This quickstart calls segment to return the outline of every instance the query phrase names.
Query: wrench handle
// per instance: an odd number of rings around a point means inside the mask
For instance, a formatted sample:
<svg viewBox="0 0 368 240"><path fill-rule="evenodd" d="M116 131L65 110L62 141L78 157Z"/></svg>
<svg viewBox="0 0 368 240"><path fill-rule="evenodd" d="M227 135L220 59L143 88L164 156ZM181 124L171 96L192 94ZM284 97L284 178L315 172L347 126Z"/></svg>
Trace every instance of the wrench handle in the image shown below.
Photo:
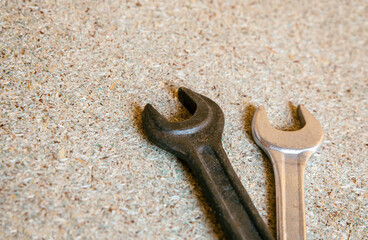
<svg viewBox="0 0 368 240"><path fill-rule="evenodd" d="M274 169L276 188L276 200L277 222L277 240L305 240L306 238L305 203L304 198L304 175L306 163L310 155L306 153L296 154L287 154L271 150L270 155Z"/></svg>
<svg viewBox="0 0 368 240"><path fill-rule="evenodd" d="M194 174L206 197L214 211L225 233L227 239L274 239L267 226L264 222L233 169L221 144L213 146L201 146L196 149L195 154L192 154L188 162Z"/></svg>

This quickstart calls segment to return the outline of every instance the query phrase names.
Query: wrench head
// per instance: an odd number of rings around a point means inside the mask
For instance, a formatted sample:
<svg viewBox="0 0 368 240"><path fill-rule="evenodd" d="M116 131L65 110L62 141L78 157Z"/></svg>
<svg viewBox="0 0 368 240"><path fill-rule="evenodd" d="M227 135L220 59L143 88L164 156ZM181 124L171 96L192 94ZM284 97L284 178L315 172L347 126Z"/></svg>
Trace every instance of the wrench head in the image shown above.
<svg viewBox="0 0 368 240"><path fill-rule="evenodd" d="M224 116L220 107L210 99L204 96L194 92L186 88L181 87L178 91L178 96L179 100L188 110L193 116L186 120L179 122L170 122L157 111L152 105L148 104L145 106L142 117L143 128L149 140L158 146L174 154L182 159L188 159L189 155L194 153L196 147L211 144L221 143L222 134L224 126Z"/></svg>
<svg viewBox="0 0 368 240"><path fill-rule="evenodd" d="M297 110L299 119L303 127L296 131L284 131L278 130L271 126L264 107L260 106L255 112L252 123L252 134L257 144L264 150L269 153L272 149L287 154L291 154L314 153L320 146L323 140L323 131L321 126L317 119L302 105L299 105Z"/></svg>

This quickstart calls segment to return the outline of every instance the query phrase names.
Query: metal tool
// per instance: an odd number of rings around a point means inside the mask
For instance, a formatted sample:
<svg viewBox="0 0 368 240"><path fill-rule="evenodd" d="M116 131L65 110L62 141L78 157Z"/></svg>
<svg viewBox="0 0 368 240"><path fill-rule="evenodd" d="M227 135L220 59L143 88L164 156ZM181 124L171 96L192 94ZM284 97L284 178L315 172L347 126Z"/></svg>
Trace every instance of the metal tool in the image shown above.
<svg viewBox="0 0 368 240"><path fill-rule="evenodd" d="M306 239L305 214L304 189L304 172L307 160L321 145L323 138L323 131L321 125L307 109L303 105L298 105L298 116L302 125L305 126L299 130L286 132L278 130L271 126L267 117L264 107L259 107L255 113L252 123L252 133L256 142L266 153L271 160L273 165L276 185L277 236L278 240L293 240Z"/></svg>
<svg viewBox="0 0 368 240"><path fill-rule="evenodd" d="M145 106L142 119L143 123L143 127L148 139L158 146L174 154L179 158L187 162L211 206L228 239L273 239L271 234L241 183L231 165L222 146L222 136L224 125L224 116L220 107L214 102L208 98L185 88L179 88L178 95L180 101L189 111L193 116L185 121L179 122L169 122L149 104Z"/></svg>

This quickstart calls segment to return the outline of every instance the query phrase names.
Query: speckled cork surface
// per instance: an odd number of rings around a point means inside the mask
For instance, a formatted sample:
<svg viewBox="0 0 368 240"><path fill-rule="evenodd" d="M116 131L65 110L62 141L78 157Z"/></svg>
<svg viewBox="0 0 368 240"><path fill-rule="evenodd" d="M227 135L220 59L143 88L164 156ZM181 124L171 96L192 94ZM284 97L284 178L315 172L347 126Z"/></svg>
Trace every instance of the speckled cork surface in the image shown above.
<svg viewBox="0 0 368 240"><path fill-rule="evenodd" d="M367 239L368 205L368 1L362 1L252 1L83 1L61 0L37 1L0 1L0 239L221 239L223 234L188 168L172 155L149 143L143 134L141 126L141 112L146 103L151 103L170 120L186 119L189 115L176 99L177 87L185 86L214 100L223 108L226 122L222 143L234 168L264 219L275 234L275 190L271 163L252 140L250 128L251 119L257 106L265 105L272 125L280 129L296 130L300 125L295 119L295 105L304 104L320 122L326 134L322 147L308 162L305 175L307 239Z"/></svg>

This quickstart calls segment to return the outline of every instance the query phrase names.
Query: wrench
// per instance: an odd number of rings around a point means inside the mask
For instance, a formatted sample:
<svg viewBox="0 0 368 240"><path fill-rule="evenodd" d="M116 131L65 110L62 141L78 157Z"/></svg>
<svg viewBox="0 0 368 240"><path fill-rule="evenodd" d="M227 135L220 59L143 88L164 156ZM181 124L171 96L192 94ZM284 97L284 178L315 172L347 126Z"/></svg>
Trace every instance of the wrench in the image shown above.
<svg viewBox="0 0 368 240"><path fill-rule="evenodd" d="M222 146L222 136L224 125L224 116L220 107L214 102L208 98L192 91L186 88L179 88L178 95L179 100L189 111L193 116L185 121L179 122L169 122L156 110L149 103L145 106L142 117L143 129L149 140L158 146L172 153L187 162L196 179L201 187L228 239L273 239L272 235L262 219L250 198L237 176L230 163Z"/></svg>
<svg viewBox="0 0 368 240"><path fill-rule="evenodd" d="M286 132L275 129L270 124L263 106L260 106L255 112L252 123L252 134L255 141L271 160L273 166L276 185L277 239L282 240L288 239L293 240L306 239L305 213L304 190L304 172L307 160L319 147L323 140L323 131L319 121L302 105L298 105L298 116L303 127L299 130Z"/></svg>

